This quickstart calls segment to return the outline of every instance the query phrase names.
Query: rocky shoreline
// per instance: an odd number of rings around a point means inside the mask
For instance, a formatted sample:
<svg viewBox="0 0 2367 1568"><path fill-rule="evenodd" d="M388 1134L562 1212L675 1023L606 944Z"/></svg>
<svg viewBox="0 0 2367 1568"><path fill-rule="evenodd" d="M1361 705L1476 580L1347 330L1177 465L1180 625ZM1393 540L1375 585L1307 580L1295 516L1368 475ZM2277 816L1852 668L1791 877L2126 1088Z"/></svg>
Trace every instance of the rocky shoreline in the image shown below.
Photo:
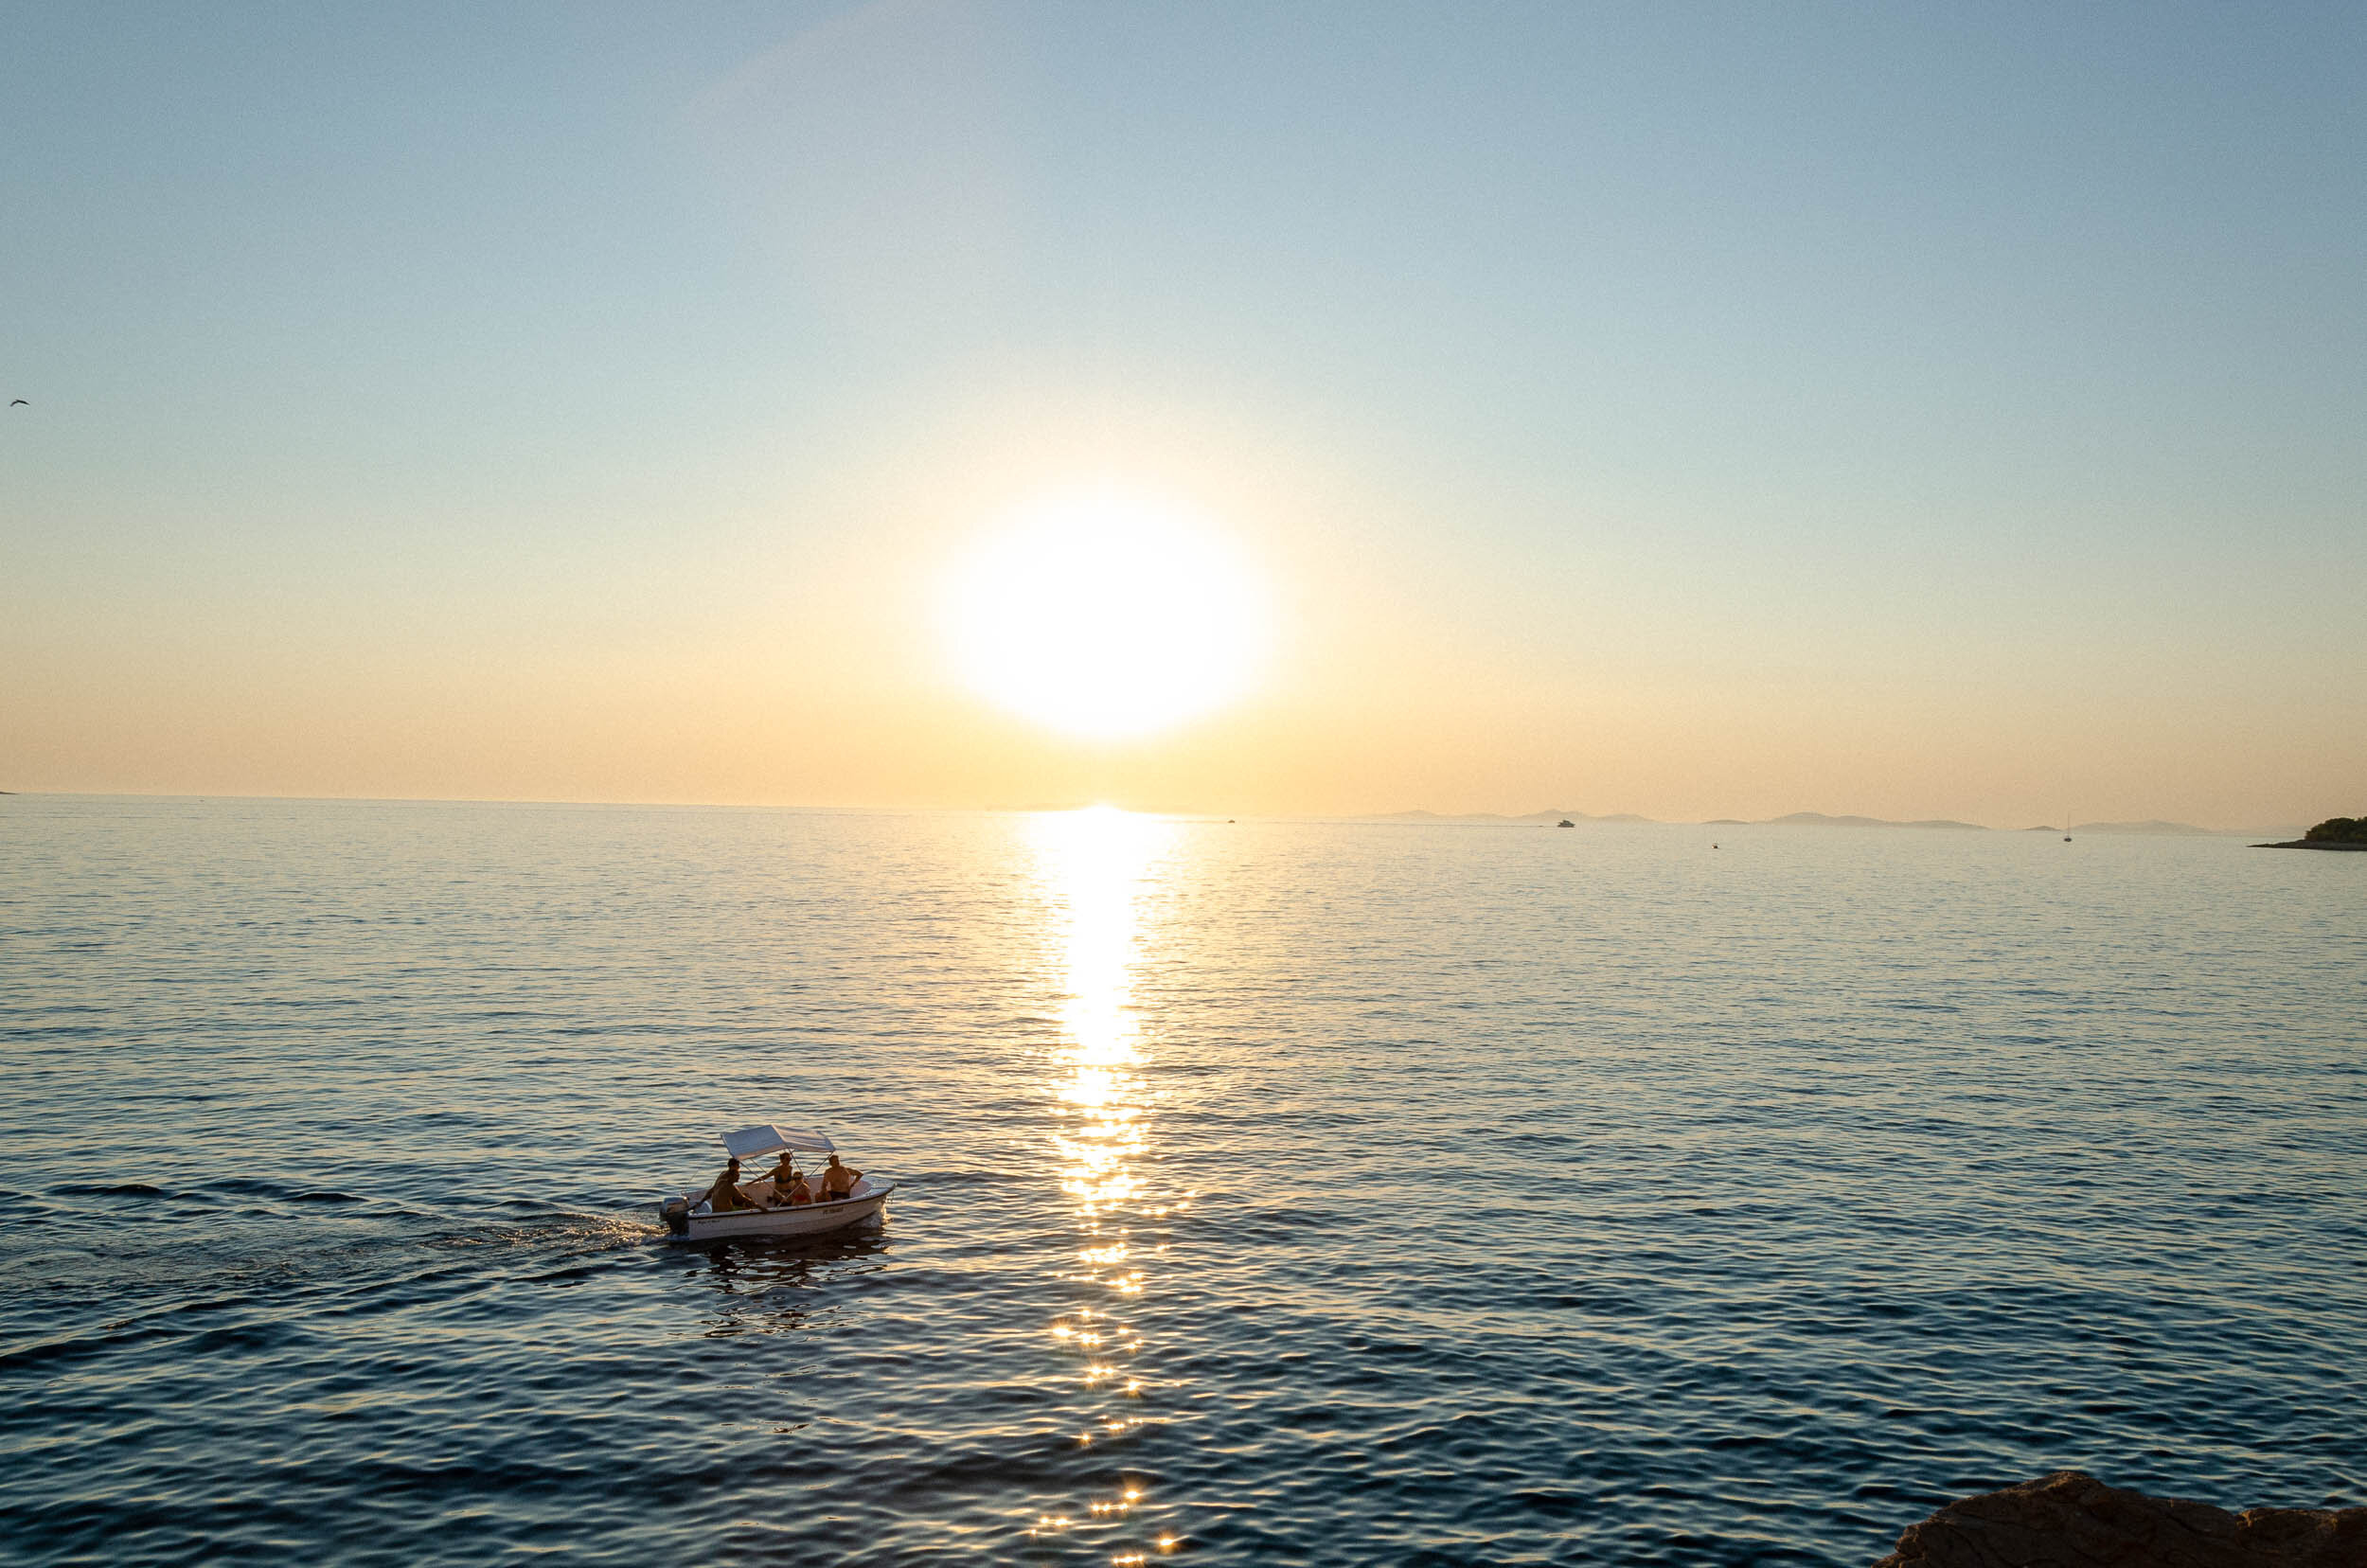
<svg viewBox="0 0 2367 1568"><path fill-rule="evenodd" d="M2253 846L2261 847L2339 850L2367 850L2367 817L2354 818L2333 817L2307 829L2301 839Z"/></svg>
<svg viewBox="0 0 2367 1568"><path fill-rule="evenodd" d="M2199 1502L2161 1498L2108 1486L2083 1471L2066 1470L2003 1489L1950 1503L1903 1532L1895 1550L1873 1568L2367 1568L2367 1509L2251 1508L2236 1514Z"/></svg>

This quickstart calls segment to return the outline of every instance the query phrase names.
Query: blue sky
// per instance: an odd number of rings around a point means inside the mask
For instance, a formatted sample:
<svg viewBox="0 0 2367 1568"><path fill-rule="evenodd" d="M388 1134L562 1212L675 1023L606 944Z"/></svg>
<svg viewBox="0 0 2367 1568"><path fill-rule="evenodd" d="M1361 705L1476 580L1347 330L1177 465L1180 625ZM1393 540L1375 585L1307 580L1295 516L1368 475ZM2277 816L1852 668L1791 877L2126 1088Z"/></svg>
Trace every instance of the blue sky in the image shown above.
<svg viewBox="0 0 2367 1568"><path fill-rule="evenodd" d="M2361 538L2366 14L2352 7L643 6L61 8L19 11L0 71L0 394L33 400L0 429L0 592L22 787L971 803L1069 793L1089 765L1142 799L1260 809L1587 807L1676 814L1812 808L2009 817L2073 795L2105 813L2280 821L2358 786L2367 647L2349 570ZM898 607L994 452L1032 444L1228 500L1306 612L1299 664L1261 711L1112 762L949 714ZM662 713L706 712L708 767L640 768ZM517 712L543 713L575 761L542 773L500 743ZM1295 707L1326 717L1336 766L1276 753ZM913 761L952 724L996 761L980 773Z"/></svg>

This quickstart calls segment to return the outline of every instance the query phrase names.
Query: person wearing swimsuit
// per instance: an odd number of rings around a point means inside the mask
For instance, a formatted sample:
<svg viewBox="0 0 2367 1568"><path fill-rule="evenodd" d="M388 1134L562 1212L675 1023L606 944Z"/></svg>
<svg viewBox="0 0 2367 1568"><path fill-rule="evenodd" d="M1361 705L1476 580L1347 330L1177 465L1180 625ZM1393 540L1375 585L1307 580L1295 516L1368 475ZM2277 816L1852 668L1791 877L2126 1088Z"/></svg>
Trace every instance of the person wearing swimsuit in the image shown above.
<svg viewBox="0 0 2367 1568"><path fill-rule="evenodd" d="M850 1196L853 1188L862 1178L862 1172L841 1163L837 1155L831 1153L823 1179L823 1193L826 1200L838 1200Z"/></svg>
<svg viewBox="0 0 2367 1568"><path fill-rule="evenodd" d="M791 1188L795 1182L803 1179L793 1167L793 1152L784 1151L774 1168L766 1173L765 1178L773 1183L773 1203L776 1204L788 1202Z"/></svg>

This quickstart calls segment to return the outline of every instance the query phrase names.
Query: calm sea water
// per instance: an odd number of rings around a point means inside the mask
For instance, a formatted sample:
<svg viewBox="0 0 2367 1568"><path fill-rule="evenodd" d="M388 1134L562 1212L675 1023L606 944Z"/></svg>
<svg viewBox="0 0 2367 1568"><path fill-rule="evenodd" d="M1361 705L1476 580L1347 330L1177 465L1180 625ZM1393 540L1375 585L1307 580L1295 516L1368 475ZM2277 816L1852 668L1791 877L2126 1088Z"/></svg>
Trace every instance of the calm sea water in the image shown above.
<svg viewBox="0 0 2367 1568"><path fill-rule="evenodd" d="M0 1534L16 1562L987 1561L1027 1563L1866 1563L1938 1501L2060 1468L2235 1505L2367 1501L2367 857L2256 852L2228 842L1818 829L1470 829L1031 817L14 797L0 800ZM717 1131L758 1118L818 1126L899 1188L883 1230L822 1244L666 1245L650 1203L715 1174Z"/></svg>

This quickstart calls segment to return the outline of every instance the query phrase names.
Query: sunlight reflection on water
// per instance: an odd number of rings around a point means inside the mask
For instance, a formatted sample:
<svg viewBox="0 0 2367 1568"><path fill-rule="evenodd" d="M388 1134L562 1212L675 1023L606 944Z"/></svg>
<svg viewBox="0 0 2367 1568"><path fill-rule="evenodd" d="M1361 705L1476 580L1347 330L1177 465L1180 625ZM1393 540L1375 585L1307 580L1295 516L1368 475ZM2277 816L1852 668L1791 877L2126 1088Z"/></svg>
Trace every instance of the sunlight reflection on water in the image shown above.
<svg viewBox="0 0 2367 1568"><path fill-rule="evenodd" d="M1119 1440L1153 1421L1145 1412L1147 1381L1133 1371L1146 1341L1128 1314L1146 1290L1145 1251L1134 1243L1130 1217L1148 1196L1142 1167L1148 1151L1150 1094L1144 1077L1142 1028L1133 995L1135 972L1147 938L1144 893L1173 850L1178 825L1106 808L1033 817L1028 839L1046 902L1063 912L1057 943L1047 957L1061 968L1062 1038L1053 1061L1061 1189L1073 1202L1082 1241L1067 1282L1086 1288L1087 1300L1054 1320L1049 1330L1088 1394L1099 1397L1091 1424L1077 1434L1080 1448ZM1089 1499L1082 1517L1043 1513L1027 1531L1037 1538L1088 1525L1126 1523L1142 1503L1143 1488L1129 1479L1111 1496ZM1171 1531L1157 1538L1150 1549L1166 1552L1179 1543ZM1144 1553L1120 1551L1112 1561L1142 1561Z"/></svg>
<svg viewBox="0 0 2367 1568"><path fill-rule="evenodd" d="M1770 829L1545 830L1165 821L1102 813L921 816L0 796L0 1104L18 1224L0 1237L0 1504L14 1561L470 1566L500 1554L858 1565L922 1559L1099 1568L1178 1549L1192 1562L1863 1564L1946 1498L2077 1464L2149 1490L2231 1502L2358 1503L2366 1103L2357 866L2199 840ZM888 1228L841 1243L672 1248L649 1207L719 1130L771 1114L815 1121L905 1187ZM169 1129L169 1161L122 1142L129 1125Z"/></svg>

